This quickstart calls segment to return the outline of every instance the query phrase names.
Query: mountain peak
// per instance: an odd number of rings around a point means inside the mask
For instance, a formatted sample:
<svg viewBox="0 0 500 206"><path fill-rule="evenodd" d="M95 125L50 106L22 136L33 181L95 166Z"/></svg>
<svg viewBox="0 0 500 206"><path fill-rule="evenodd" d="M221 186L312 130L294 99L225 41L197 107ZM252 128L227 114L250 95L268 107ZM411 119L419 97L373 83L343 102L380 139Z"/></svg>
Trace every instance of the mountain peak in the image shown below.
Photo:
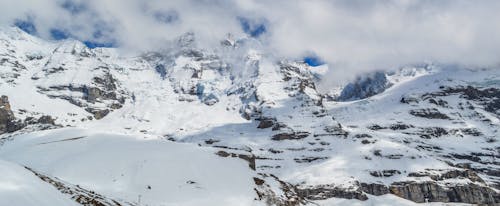
<svg viewBox="0 0 500 206"><path fill-rule="evenodd" d="M90 49L77 40L49 42L29 35L18 29L0 31L0 73L0 117L0 164L13 177L37 183L27 188L36 192L44 192L48 183L54 187L46 192L60 202L70 200L76 204L85 204L85 200L111 205L159 205L169 203L183 205L209 202L215 205L254 204L276 205L391 204L412 205L423 202L458 202L476 204L493 204L499 202L497 153L500 122L499 117L500 74L496 68L479 70L433 65L403 67L393 71L380 71L361 76L345 86L337 99L329 98L317 88L320 81L328 81L329 65L312 67L302 61L275 58L273 54L262 51L259 44L250 39L230 40L214 48L203 48L197 44L193 33L187 33L163 50L145 53L134 57L123 56L114 49ZM0 197L7 195L0 190Z"/></svg>

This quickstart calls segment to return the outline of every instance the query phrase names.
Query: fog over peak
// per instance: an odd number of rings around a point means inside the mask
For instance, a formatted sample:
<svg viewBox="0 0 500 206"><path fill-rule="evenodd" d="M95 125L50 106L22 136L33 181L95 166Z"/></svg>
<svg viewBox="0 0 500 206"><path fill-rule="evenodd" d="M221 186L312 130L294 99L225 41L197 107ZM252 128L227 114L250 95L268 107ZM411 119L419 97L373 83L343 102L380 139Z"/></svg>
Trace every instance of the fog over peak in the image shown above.
<svg viewBox="0 0 500 206"><path fill-rule="evenodd" d="M289 0L264 1L260 0L217 0L213 1L199 0L156 1L152 0L56 0L20 0L14 1L0 0L0 24L7 26L21 23L32 24L38 36L48 39L73 38L101 45L113 46L128 51L140 52L158 49L168 42L187 32L194 32L200 46L211 48L230 33L235 38L249 37L258 39L264 49L281 57L300 59L312 53L329 65L334 79L352 76L367 71L388 69L410 64L425 62L435 62L445 64L455 64L473 67L497 67L500 61L500 2L492 0L477 1L455 0L432 1L424 0L381 0L375 1L347 0L317 0L311 1Z"/></svg>

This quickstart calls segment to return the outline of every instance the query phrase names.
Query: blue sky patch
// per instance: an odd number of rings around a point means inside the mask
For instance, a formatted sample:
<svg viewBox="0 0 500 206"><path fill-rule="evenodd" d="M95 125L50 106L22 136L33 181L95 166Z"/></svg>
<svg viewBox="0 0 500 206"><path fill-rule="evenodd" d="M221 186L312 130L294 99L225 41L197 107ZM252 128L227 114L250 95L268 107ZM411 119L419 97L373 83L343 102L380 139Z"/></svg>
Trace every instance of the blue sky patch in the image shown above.
<svg viewBox="0 0 500 206"><path fill-rule="evenodd" d="M257 38L263 34L267 31L266 24L267 24L265 20L261 20L259 21L253 20L246 18L242 17L238 17L239 22L241 27L244 32L252 37Z"/></svg>
<svg viewBox="0 0 500 206"><path fill-rule="evenodd" d="M102 47L109 48L116 47L116 43L112 42L103 42L87 41L83 41L83 42L87 47L91 48L95 48Z"/></svg>
<svg viewBox="0 0 500 206"><path fill-rule="evenodd" d="M319 66L325 64L325 62L318 57L316 56L307 56L303 58L303 61L310 66Z"/></svg>
<svg viewBox="0 0 500 206"><path fill-rule="evenodd" d="M55 40L61 40L66 39L70 37L70 34L68 32L58 29L51 29L50 32L51 38L53 38Z"/></svg>
<svg viewBox="0 0 500 206"><path fill-rule="evenodd" d="M102 26L95 26L95 30L92 34L92 38L95 40L82 39L75 36L70 32L66 30L55 28L50 29L50 37L55 40L62 40L70 38L76 39L82 41L86 46L90 48L103 47L116 47L117 44L116 44L114 40L109 41L103 40L107 31L107 30L100 29L105 27L101 25Z"/></svg>
<svg viewBox="0 0 500 206"><path fill-rule="evenodd" d="M28 18L28 20L15 20L14 24L15 26L29 34L34 35L38 34L37 33L37 31L36 27L31 19L32 18Z"/></svg>

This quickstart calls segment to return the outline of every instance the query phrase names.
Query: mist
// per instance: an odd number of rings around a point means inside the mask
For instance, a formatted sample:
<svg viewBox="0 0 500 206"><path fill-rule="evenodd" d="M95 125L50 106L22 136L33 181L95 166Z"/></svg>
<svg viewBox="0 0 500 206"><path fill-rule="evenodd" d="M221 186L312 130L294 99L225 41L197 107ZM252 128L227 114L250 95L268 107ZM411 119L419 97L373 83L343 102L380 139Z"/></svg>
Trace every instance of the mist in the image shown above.
<svg viewBox="0 0 500 206"><path fill-rule="evenodd" d="M165 1L143 0L58 0L0 0L0 25L11 26L21 20L30 20L36 28L38 36L47 39L54 39L52 31L56 29L66 33L72 38L88 41L103 42L110 42L123 51L136 53L160 49L170 41L187 32L195 33L199 46L211 49L229 34L237 38L253 38L260 42L261 49L281 58L300 59L309 54L313 54L329 65L331 71L326 80L331 81L353 77L358 74L371 71L392 69L405 65L426 62L435 62L445 64L457 64L469 67L498 67L500 59L500 1L490 0L475 1L459 0L432 1L428 0L380 0L372 1L350 0L277 0L273 1L255 0L189 0ZM255 35L247 30L257 27L262 28L262 33ZM246 26L242 27L242 19L246 21Z"/></svg>

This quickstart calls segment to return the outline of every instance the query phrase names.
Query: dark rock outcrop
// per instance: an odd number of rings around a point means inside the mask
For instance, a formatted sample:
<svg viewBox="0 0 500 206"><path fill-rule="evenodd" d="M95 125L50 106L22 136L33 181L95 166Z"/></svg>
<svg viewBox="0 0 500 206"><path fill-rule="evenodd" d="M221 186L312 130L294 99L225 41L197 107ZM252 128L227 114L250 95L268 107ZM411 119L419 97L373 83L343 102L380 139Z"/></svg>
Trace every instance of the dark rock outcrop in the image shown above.
<svg viewBox="0 0 500 206"><path fill-rule="evenodd" d="M443 96L447 96L455 94L460 94L460 97L469 100L473 101L479 104L484 106L484 110L494 114L498 117L500 117L500 88L481 88L475 87L468 85L470 86L447 87L438 92L431 93L425 94L421 97L426 99L429 98Z"/></svg>
<svg viewBox="0 0 500 206"><path fill-rule="evenodd" d="M263 117L256 120L260 121L258 126L256 127L262 129L273 127L273 125L274 125L276 121L275 118L269 118Z"/></svg>
<svg viewBox="0 0 500 206"><path fill-rule="evenodd" d="M0 98L0 134L13 132L23 128L26 125L18 119L17 121L11 109L9 101L7 96L3 95Z"/></svg>
<svg viewBox="0 0 500 206"><path fill-rule="evenodd" d="M435 138L443 136L449 134L447 130L443 128L439 127L427 127L425 128L421 128L418 132L417 134L422 138L429 139L435 137Z"/></svg>
<svg viewBox="0 0 500 206"><path fill-rule="evenodd" d="M387 127L383 127L379 125L375 124L374 124L372 125L371 125L367 127L368 129L376 131L377 130L387 129Z"/></svg>
<svg viewBox="0 0 500 206"><path fill-rule="evenodd" d="M392 130L404 130L415 127L412 125L410 125L399 123L396 124L391 124L389 128Z"/></svg>
<svg viewBox="0 0 500 206"><path fill-rule="evenodd" d="M430 108L432 109L418 109L410 110L410 112L409 113L414 116L431 119L450 119L447 115L442 113L438 110L434 108Z"/></svg>
<svg viewBox="0 0 500 206"><path fill-rule="evenodd" d="M386 194L393 194L399 197L419 203L430 202L456 202L474 204L480 204L491 205L500 203L500 194L490 188L471 183L460 185L441 185L435 182L417 182L410 181L406 182L396 182L388 186L375 183L361 183L360 186L361 190L365 193L378 196ZM449 175L450 179L456 175L461 176L462 174L453 172L449 173L446 173L438 178L444 178Z"/></svg>
<svg viewBox="0 0 500 206"><path fill-rule="evenodd" d="M476 204L489 204L500 203L500 194L489 188L474 184L456 185L448 187L442 186L434 182L399 182L397 183L393 183L389 188L391 194L419 203L427 202L458 202Z"/></svg>
<svg viewBox="0 0 500 206"><path fill-rule="evenodd" d="M331 198L357 199L360 200L367 200L368 198L360 189L348 188L343 188L337 187L333 185L317 185L313 186L299 187L297 189L299 196L309 200L323 200Z"/></svg>
<svg viewBox="0 0 500 206"><path fill-rule="evenodd" d="M376 72L365 77L358 77L354 82L347 85L342 91L340 95L337 99L339 101L350 101L355 100L362 99L373 96L382 92L386 89L391 86L391 85L387 79L386 74L382 72Z"/></svg>
<svg viewBox="0 0 500 206"><path fill-rule="evenodd" d="M328 157L303 157L299 158L294 158L294 161L298 163L308 163L316 161L328 159Z"/></svg>
<svg viewBox="0 0 500 206"><path fill-rule="evenodd" d="M257 199L266 203L266 205L287 206L292 206L305 205L308 201L300 194L298 189L296 186L281 180L273 174L260 174L263 179L260 178L254 179L256 186L254 189L257 194ZM278 185L280 192L275 192L270 185Z"/></svg>
<svg viewBox="0 0 500 206"><path fill-rule="evenodd" d="M40 117L37 121L38 124L46 124L55 125L55 121L51 116L47 115L44 115Z"/></svg>
<svg viewBox="0 0 500 206"><path fill-rule="evenodd" d="M296 140L305 138L309 136L309 133L307 132L293 132L289 133L281 133L274 135L273 136L271 139L276 141L287 140Z"/></svg>
<svg viewBox="0 0 500 206"><path fill-rule="evenodd" d="M378 177L390 177L397 174L401 174L401 172L397 170L384 170L380 171L371 171L370 174L371 176Z"/></svg>
<svg viewBox="0 0 500 206"><path fill-rule="evenodd" d="M43 87L38 87L40 93L43 93L52 98L58 98L66 100L75 105L83 108L88 112L94 115L94 119L101 119L112 111L121 108L125 101L125 92L118 88L117 80L108 72L106 72L101 76L97 76L92 79L92 83L85 85L75 85L71 84L67 85L55 85L47 88ZM51 91L64 91L77 92L82 94L81 96L77 96L61 94L62 95L51 93ZM97 106L97 104L102 104L104 103L107 107ZM98 69L109 69L106 67L101 67Z"/></svg>
<svg viewBox="0 0 500 206"><path fill-rule="evenodd" d="M378 196L387 194L390 192L389 189L386 185L374 183L369 183L371 184L365 183L361 183L360 185L360 189L364 192L368 194L374 195Z"/></svg>
<svg viewBox="0 0 500 206"><path fill-rule="evenodd" d="M217 155L221 157L231 157L235 158L236 157L244 160L248 162L249 166L252 170L255 170L256 168L256 161L255 163L256 158L255 155L251 154L243 154L229 153L225 151L221 150L217 152L216 151L216 156Z"/></svg>

